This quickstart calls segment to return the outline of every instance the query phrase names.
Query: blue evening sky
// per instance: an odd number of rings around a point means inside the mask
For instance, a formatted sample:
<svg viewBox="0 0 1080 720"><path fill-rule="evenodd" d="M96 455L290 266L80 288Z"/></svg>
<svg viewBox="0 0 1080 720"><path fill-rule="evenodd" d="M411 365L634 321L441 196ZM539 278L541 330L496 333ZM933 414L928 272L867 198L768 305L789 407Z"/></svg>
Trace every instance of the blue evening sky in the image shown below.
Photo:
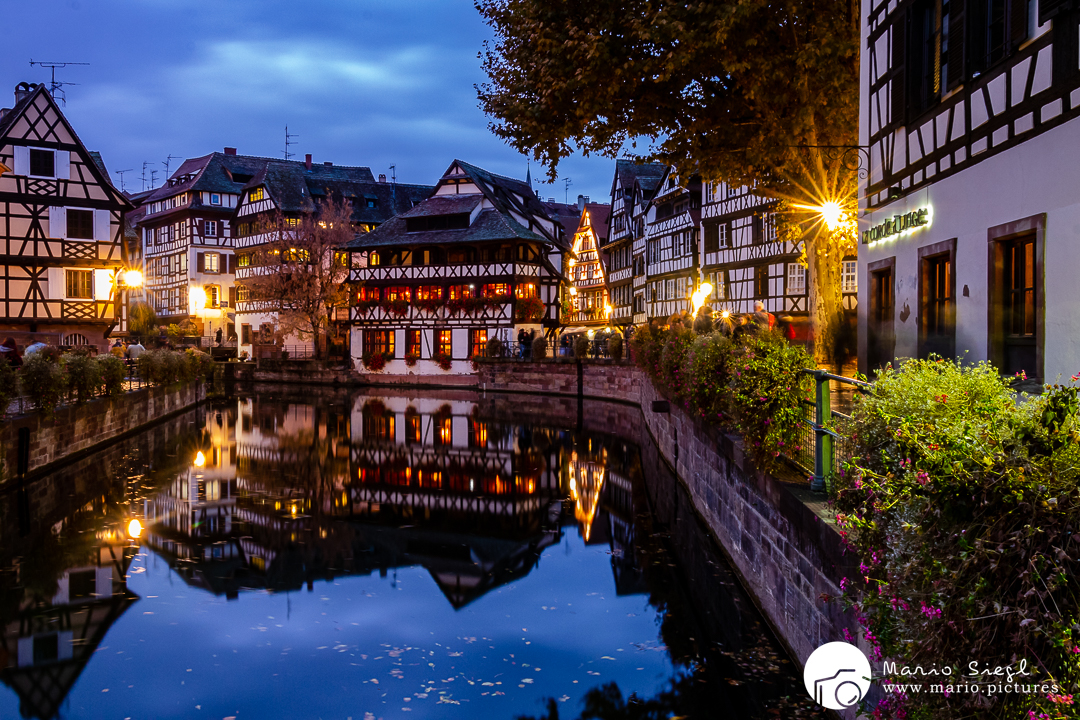
<svg viewBox="0 0 1080 720"><path fill-rule="evenodd" d="M143 163L163 181L166 156L193 157L234 145L241 154L283 158L285 126L298 137L290 149L299 159L311 152L315 162L369 166L377 176L395 163L400 182L433 183L456 157L508 176L524 178L527 160L490 133L486 116L478 108L474 85L485 80L477 55L492 34L468 0L97 0L38 0L5 4L4 71L0 77L0 106L11 106L17 81L48 82L49 70L28 65L30 60L90 62L57 71L57 79L78 84L66 87L66 114L88 148L101 152L118 188L122 169L128 191L141 189ZM560 176L571 178L570 201L580 193L606 203L615 165L612 159L574 157L560 165ZM565 199L562 178L555 185L538 187L540 196ZM534 166L534 179L544 173Z"/></svg>

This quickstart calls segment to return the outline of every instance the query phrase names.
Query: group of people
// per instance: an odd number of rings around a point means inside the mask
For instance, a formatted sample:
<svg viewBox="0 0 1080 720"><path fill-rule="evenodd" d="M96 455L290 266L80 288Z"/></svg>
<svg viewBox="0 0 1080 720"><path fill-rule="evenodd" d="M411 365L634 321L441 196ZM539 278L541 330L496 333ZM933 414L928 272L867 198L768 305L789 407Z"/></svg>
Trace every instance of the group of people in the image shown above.
<svg viewBox="0 0 1080 720"><path fill-rule="evenodd" d="M25 358L38 352L48 346L40 341L36 341L27 346L20 352L16 340L12 337L7 337L0 347L0 354L8 363L11 367L16 368L21 367Z"/></svg>
<svg viewBox="0 0 1080 720"><path fill-rule="evenodd" d="M532 345L536 335L536 331L532 329L527 331L522 327L519 331L517 339L519 344L519 357L524 358L531 358L532 352Z"/></svg>
<svg viewBox="0 0 1080 720"><path fill-rule="evenodd" d="M136 360L146 349L139 340L132 342L125 342L118 338L110 349L110 353L124 359Z"/></svg>

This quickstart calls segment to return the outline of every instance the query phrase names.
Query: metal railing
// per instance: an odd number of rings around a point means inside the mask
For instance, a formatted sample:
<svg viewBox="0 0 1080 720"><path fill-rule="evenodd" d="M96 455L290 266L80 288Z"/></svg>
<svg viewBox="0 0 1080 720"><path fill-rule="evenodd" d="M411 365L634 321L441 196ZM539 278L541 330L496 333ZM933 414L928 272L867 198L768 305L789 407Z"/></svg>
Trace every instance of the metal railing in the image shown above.
<svg viewBox="0 0 1080 720"><path fill-rule="evenodd" d="M501 345L497 354L491 354L489 347L485 345L476 355L490 358L532 360L532 342L521 343L517 341L502 341ZM575 358L575 344L571 337L565 346L557 339L553 340L548 338L547 358ZM589 349L582 359L605 359L610 357L607 338L597 338L589 341Z"/></svg>
<svg viewBox="0 0 1080 720"><path fill-rule="evenodd" d="M801 371L814 379L814 400L804 400L801 406L804 412L802 424L804 428L798 450L787 457L812 474L811 490L824 493L828 480L840 465L854 456L854 444L844 427L851 421L851 415L832 409L834 395L839 399L844 397L843 388L850 385L854 392L863 393L869 392L872 387L870 383L829 373L823 370L805 369ZM831 387L835 382L837 389Z"/></svg>

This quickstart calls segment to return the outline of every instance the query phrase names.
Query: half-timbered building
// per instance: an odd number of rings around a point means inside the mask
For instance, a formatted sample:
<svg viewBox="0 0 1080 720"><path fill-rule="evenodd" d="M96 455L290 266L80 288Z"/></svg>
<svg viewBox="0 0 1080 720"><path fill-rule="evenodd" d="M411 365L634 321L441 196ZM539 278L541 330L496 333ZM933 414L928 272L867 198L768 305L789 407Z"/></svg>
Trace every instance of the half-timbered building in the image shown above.
<svg viewBox="0 0 1080 720"><path fill-rule="evenodd" d="M674 168L669 167L657 187L648 205L645 228L645 303L647 319L662 318L691 309L691 296L699 283L698 237L701 209L701 182L699 178L679 178Z"/></svg>
<svg viewBox="0 0 1080 720"><path fill-rule="evenodd" d="M645 297L645 213L653 194L666 172L667 166L659 163L638 164L631 160L617 160L611 191L611 206L607 239L601 246L609 296L612 307L611 322L617 325L628 325L646 322Z"/></svg>
<svg viewBox="0 0 1080 720"><path fill-rule="evenodd" d="M142 201L142 216L136 226L142 238L147 296L163 323L178 324L186 320L193 321L201 335L212 338L221 329L224 340L235 334L233 311L236 305L234 239L233 217L244 186L271 161L266 158L238 155L235 148L227 149L184 161L165 183Z"/></svg>
<svg viewBox="0 0 1080 720"><path fill-rule="evenodd" d="M15 89L15 107L0 112L0 163L12 171L0 175L0 273L0 333L13 336L22 344L39 339L62 345L91 345L106 349L111 331L123 329L122 271L125 266L123 233L124 214L132 206L112 184L100 155L87 150L45 87L21 82Z"/></svg>
<svg viewBox="0 0 1080 720"><path fill-rule="evenodd" d="M278 322L277 310L270 302L248 299L243 287L243 279L266 269L254 267L252 261L258 249L274 239L277 233L266 231L282 221L286 227L298 225L300 218L317 212L320 204L333 198L348 200L352 210L351 219L357 234L369 233L395 215L407 212L431 194L434 186L387 182L384 174L376 181L368 167L335 166L331 163L313 164L309 154L304 162L269 161L242 189L234 218L238 232L236 244L239 255L237 277L241 286L237 310L237 321L240 327L239 349L254 356L256 345L272 336ZM347 308L340 308L339 331L347 335L349 317ZM309 348L313 344L311 339L285 338L286 344Z"/></svg>
<svg viewBox="0 0 1080 720"><path fill-rule="evenodd" d="M860 144L869 147L868 172L860 187L860 368L870 371L898 357L938 355L994 362L1005 374L1044 378L1074 374L1080 352L1080 317L1072 272L1080 258L1080 236L1077 232L1080 130L1080 9L1062 0L905 0L901 2L863 0Z"/></svg>
<svg viewBox="0 0 1080 720"><path fill-rule="evenodd" d="M359 363L380 353L387 360L385 372L427 374L448 372L440 368L440 361L452 373L471 373L469 358L480 353L490 338L514 341L520 328L542 334L559 326L563 256L571 248L562 224L525 182L500 176L456 159L443 175L431 197L369 233L359 235L350 247L351 281L357 286L352 313L352 356Z"/></svg>
<svg viewBox="0 0 1080 720"><path fill-rule="evenodd" d="M602 326L609 322L611 308L605 274L599 248L606 243L610 205L587 202L585 196L579 196L580 216L567 266L571 314L563 321L569 325L587 326L591 325Z"/></svg>

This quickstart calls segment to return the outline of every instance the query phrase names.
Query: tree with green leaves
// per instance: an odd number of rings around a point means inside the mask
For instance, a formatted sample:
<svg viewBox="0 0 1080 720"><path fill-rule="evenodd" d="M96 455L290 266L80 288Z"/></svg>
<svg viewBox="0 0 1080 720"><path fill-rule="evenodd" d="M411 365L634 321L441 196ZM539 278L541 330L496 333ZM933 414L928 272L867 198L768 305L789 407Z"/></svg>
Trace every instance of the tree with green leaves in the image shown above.
<svg viewBox="0 0 1080 720"><path fill-rule="evenodd" d="M514 147L544 164L553 179L560 161L576 151L613 157L622 153L645 160L668 162L683 176L698 174L706 181L755 186L762 195L779 198L778 215L785 238L800 241L811 275L811 299L818 361L828 359L842 318L840 275L842 257L856 250L857 153L849 152L857 143L858 83L858 3L815 0L745 1L595 0L586 4L564 0L476 0L476 7L497 35L481 55L489 81L477 87L482 108L493 118L492 130ZM833 202L841 209L826 223L820 209Z"/></svg>

